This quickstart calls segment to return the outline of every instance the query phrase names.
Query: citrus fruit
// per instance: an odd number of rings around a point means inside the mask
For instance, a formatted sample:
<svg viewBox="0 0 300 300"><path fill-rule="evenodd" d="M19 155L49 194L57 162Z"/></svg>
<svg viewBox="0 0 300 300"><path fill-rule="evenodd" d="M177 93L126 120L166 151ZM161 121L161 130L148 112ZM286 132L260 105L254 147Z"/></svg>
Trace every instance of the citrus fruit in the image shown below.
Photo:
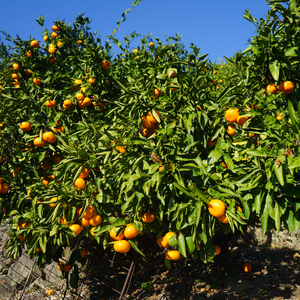
<svg viewBox="0 0 300 300"><path fill-rule="evenodd" d="M166 258L169 260L179 260L181 256L180 252L177 250L168 250L166 253Z"/></svg>
<svg viewBox="0 0 300 300"><path fill-rule="evenodd" d="M130 249L131 247L128 241L124 240L119 240L121 241L116 241L114 244L114 250L119 253L127 253Z"/></svg>
<svg viewBox="0 0 300 300"><path fill-rule="evenodd" d="M218 218L224 215L225 213L225 206L224 202L218 199L214 199L210 201L208 205L208 210L211 215L217 218Z"/></svg>
<svg viewBox="0 0 300 300"><path fill-rule="evenodd" d="M124 234L127 239L131 239L137 236L139 232L132 224L128 224L125 229L124 232Z"/></svg>
<svg viewBox="0 0 300 300"><path fill-rule="evenodd" d="M225 113L225 117L226 121L231 122L229 123L233 123L236 122L239 115L239 113L237 109L233 109L232 107L232 109L228 109Z"/></svg>
<svg viewBox="0 0 300 300"><path fill-rule="evenodd" d="M114 228L111 228L110 233L110 237L115 240L122 240L124 237L124 231L122 231L117 237L117 231L114 230Z"/></svg>

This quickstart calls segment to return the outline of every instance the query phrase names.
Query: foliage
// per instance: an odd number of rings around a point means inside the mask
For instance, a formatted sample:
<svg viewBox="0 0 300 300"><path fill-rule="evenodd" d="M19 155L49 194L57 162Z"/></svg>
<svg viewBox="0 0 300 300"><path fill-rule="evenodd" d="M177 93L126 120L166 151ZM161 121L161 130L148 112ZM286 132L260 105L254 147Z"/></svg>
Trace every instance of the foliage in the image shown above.
<svg viewBox="0 0 300 300"><path fill-rule="evenodd" d="M92 225L82 227L77 239L91 239L103 244L103 248L113 250L109 232L114 226L120 234L129 222L141 233L161 236L170 231L179 233L169 240L170 247L177 247L182 256L194 255L204 261L215 257L214 233L221 231L228 232L242 229L242 225L260 222L264 233L283 224L290 231L300 228L300 218L298 194L300 160L298 156L299 142L298 68L299 58L299 6L297 0L285 1L268 1L270 8L266 19L259 22L247 10L244 17L257 26L257 34L243 53L238 53L221 64L211 64L194 44L188 51L180 41L180 36L168 38L164 44L159 38L142 37L139 49L131 49L130 42L137 34L125 38L125 47L111 35L112 41L119 45L123 52L115 58L108 43L103 46L99 37L89 32L89 18L79 14L72 26L60 21L54 22L59 28L58 37L53 37L48 29L43 29L43 35L49 38L37 48L32 47L31 40L7 37L14 45L13 49L1 46L0 79L1 83L0 108L1 135L0 152L0 174L4 183L9 184L9 191L0 196L1 220L10 220L11 230L8 251L16 256L20 254L26 245L30 257L37 256L38 263L59 261L65 248L75 236L69 225L82 223L85 210L91 205L103 221L91 234ZM249 119L242 125L236 124L234 136L227 135L228 123L223 116L228 108L234 108ZM222 223L208 212L208 205L211 199L221 199L225 204L228 223ZM281 92L272 94L264 89L271 83L278 84L287 80L294 83L296 89L287 95ZM75 262L85 263L76 247L68 263L73 266L70 282L71 286L77 288L78 270ZM42 143L44 131L54 132L57 141L37 148L32 143L36 137ZM79 189L73 185L85 168L89 169L85 188ZM147 130L144 120L150 111L158 123ZM142 220L145 212L152 212L156 219L149 224ZM19 124L26 121L31 124L31 131L21 131ZM50 108L46 105L48 100L55 100L57 106ZM131 247L142 254L137 244L130 240ZM67 99L73 101L70 107L63 102ZM34 83L34 77L41 80L40 86ZM110 67L102 63L106 60L110 61ZM15 63L19 64L19 70L13 69ZM37 21L43 27L43 17ZM15 72L20 79L11 78Z"/></svg>

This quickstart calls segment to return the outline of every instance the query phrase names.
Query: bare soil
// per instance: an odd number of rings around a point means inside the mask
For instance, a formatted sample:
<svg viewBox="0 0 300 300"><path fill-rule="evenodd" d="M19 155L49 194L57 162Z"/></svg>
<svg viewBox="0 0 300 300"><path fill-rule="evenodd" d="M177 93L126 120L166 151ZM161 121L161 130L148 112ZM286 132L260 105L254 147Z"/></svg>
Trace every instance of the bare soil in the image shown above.
<svg viewBox="0 0 300 300"><path fill-rule="evenodd" d="M300 299L300 232L295 232L291 234L284 230L279 233L275 232L268 236L262 234L260 228L248 229L247 232L233 236L228 245L230 261L225 262L215 258L214 263L204 263L191 257L187 259L182 258L176 262L172 261L172 267L169 271L164 263L165 255L165 250L160 249L156 244L155 238L149 239L141 245L145 254L144 258L132 251L128 255L118 254L106 254L100 249L91 253L87 268L88 274L84 281L87 286L90 299L119 299L120 295L117 291L121 292L131 263L136 256L135 269L127 294L123 299L150 299L154 300L181 299L266 299L280 300L287 299ZM246 274L241 267L245 261L252 264L252 272Z"/></svg>

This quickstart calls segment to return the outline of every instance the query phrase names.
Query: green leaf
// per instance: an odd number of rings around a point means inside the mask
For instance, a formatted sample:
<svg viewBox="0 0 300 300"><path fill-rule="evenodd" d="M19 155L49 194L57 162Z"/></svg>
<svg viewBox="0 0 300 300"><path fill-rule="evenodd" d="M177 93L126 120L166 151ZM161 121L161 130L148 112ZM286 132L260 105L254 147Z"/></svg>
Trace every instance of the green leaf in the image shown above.
<svg viewBox="0 0 300 300"><path fill-rule="evenodd" d="M141 250L139 249L138 248L135 243L131 240L129 239L128 241L133 249L140 254L140 255L145 256Z"/></svg>
<svg viewBox="0 0 300 300"><path fill-rule="evenodd" d="M168 269L171 270L171 265L170 261L166 258L165 259L165 264Z"/></svg>
<svg viewBox="0 0 300 300"><path fill-rule="evenodd" d="M276 60L275 61L269 64L269 69L271 73L271 74L275 81L278 81L279 80L280 72L280 62Z"/></svg>
<svg viewBox="0 0 300 300"><path fill-rule="evenodd" d="M297 58L298 54L297 55L298 51L298 47L292 47L288 48L285 52L285 56L292 57L296 56Z"/></svg>
<svg viewBox="0 0 300 300"><path fill-rule="evenodd" d="M189 252L189 253L193 253L195 251L196 247L194 240L193 242L193 237L191 236L187 236L186 238L186 242L187 248Z"/></svg>
<svg viewBox="0 0 300 300"><path fill-rule="evenodd" d="M277 178L277 179L281 186L284 186L286 182L286 178L284 172L284 170L281 162L279 166L278 167L276 160L274 162L273 169Z"/></svg>
<svg viewBox="0 0 300 300"><path fill-rule="evenodd" d="M186 247L185 238L183 234L181 232L178 237L178 249L181 254L185 257L187 257L186 251Z"/></svg>
<svg viewBox="0 0 300 300"><path fill-rule="evenodd" d="M209 164L213 164L219 160L222 156L222 153L220 151L216 150L213 150L209 153L208 158Z"/></svg>

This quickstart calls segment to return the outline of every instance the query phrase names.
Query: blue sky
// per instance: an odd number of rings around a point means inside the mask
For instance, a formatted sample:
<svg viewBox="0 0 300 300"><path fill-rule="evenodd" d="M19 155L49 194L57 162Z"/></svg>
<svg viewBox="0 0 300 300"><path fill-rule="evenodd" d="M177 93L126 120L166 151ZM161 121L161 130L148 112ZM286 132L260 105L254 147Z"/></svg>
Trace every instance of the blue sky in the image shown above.
<svg viewBox="0 0 300 300"><path fill-rule="evenodd" d="M249 38L255 35L256 27L242 17L246 8L258 19L264 18L268 10L268 4L263 0L217 0L213 1L195 0L159 0L144 0L130 12L116 37L122 41L123 37L135 31L146 35L152 33L153 38L158 37L164 40L164 33L168 36L175 36L179 31L182 36L182 41L187 47L192 43L201 48L201 54L208 54L211 61L216 61L224 56L230 57L237 51L247 48L246 44ZM132 0L111 0L107 1L97 0L59 0L46 1L34 0L27 1L21 0L2 2L0 13L0 29L15 37L17 33L22 39L28 39L30 35L36 39L42 40L41 29L35 20L40 14L46 18L44 27L50 28L57 19L72 23L79 13L83 13L92 20L91 29L94 33L97 29L103 42L116 26L116 22L121 19L122 13L131 6ZM139 39L134 42L133 46L139 45ZM6 42L0 32L1 41Z"/></svg>

